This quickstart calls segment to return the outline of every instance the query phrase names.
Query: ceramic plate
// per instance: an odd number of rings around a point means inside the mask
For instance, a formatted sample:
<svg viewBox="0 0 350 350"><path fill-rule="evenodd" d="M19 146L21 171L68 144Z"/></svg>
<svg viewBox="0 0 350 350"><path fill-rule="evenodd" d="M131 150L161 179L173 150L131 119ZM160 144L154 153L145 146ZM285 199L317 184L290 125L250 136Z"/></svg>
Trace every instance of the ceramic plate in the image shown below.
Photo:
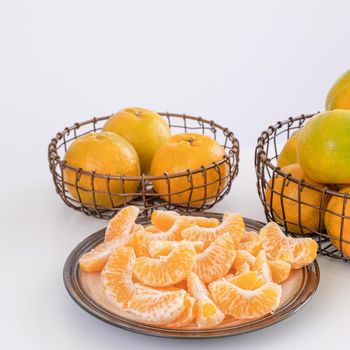
<svg viewBox="0 0 350 350"><path fill-rule="evenodd" d="M64 282L67 290L75 302L85 310L94 316L102 320L120 328L135 332L154 336L184 338L208 338L235 335L260 329L269 326L282 320L290 316L308 302L316 290L318 286L320 275L318 265L316 261L308 266L298 270L293 271L290 278L282 284L282 293L281 304L275 312L254 320L237 320L226 317L223 323L216 328L212 329L199 329L193 324L180 329L172 329L155 326L146 325L130 317L130 315L119 309L105 298L102 292L102 286L100 282L100 273L87 273L80 270L78 262L80 257L85 253L103 241L104 238L105 228L91 235L81 242L71 253L67 259L64 268ZM245 218L247 229L259 232L260 228L265 224L251 219ZM211 217L222 218L222 214L214 213L206 213L205 216ZM145 218L137 222L143 224L149 223ZM201 216L205 215L201 212Z"/></svg>

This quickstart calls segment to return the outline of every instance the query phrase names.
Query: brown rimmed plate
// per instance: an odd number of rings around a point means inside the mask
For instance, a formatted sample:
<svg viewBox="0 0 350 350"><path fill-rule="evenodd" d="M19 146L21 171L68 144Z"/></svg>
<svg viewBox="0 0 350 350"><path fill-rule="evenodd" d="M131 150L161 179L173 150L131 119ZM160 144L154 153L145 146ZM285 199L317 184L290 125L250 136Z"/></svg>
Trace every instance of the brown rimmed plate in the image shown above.
<svg viewBox="0 0 350 350"><path fill-rule="evenodd" d="M179 329L171 329L147 325L130 318L128 314L118 309L103 296L101 283L100 285L99 273L87 273L80 271L78 262L81 255L98 245L104 238L105 229L102 229L89 236L79 244L71 253L66 261L63 274L65 286L68 292L75 302L85 310L94 316L117 327L130 331L143 334L163 337L186 338L210 338L236 335L260 329L269 326L282 320L288 317L300 309L308 302L315 292L319 284L320 274L318 265L316 260L311 264L301 269L293 271L292 275L287 281L282 284L282 294L281 303L275 313L266 315L260 318L252 320L237 320L226 318L222 324L218 327L213 329L199 329L192 325ZM260 228L264 226L264 223L245 218L247 229L259 232ZM200 213L201 216L214 217L221 219L223 214L215 213ZM148 224L148 219L141 219L137 222L143 224Z"/></svg>

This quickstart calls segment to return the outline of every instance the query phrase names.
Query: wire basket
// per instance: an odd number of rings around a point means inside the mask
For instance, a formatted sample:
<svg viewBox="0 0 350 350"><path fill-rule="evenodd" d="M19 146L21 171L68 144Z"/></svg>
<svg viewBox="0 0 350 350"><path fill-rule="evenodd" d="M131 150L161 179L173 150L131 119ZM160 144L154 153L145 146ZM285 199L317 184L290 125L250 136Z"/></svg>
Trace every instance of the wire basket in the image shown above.
<svg viewBox="0 0 350 350"><path fill-rule="evenodd" d="M101 130L105 122L110 116L95 118L66 127L62 132L57 133L50 143L48 149L48 157L50 169L57 193L68 206L82 212L99 218L110 219L123 207L127 205L136 205L147 215L148 211L162 207L168 210L177 209L187 212L201 211L211 208L225 196L230 190L232 182L238 173L239 153L239 143L232 132L211 120L190 116L183 114L159 113L167 122L173 134L193 132L210 136L225 148L225 158L206 166L196 169L189 169L183 172L156 176L143 175L139 176L114 176L107 174L99 174L70 166L63 159L65 153L72 142L83 135ZM158 193L153 189L152 181L166 181L167 192ZM97 195L106 195L109 199L109 206L104 206L96 203ZM182 179L182 184L187 184L179 192L172 189L174 180ZM65 177L65 172L68 169L76 174L74 183L68 181ZM173 195L186 194L187 199L182 202L172 202ZM138 183L136 193L131 193L125 190L129 183ZM89 179L90 186L84 187L80 186L79 179L83 176ZM113 192L112 185L116 180L121 185L122 191ZM89 193L92 203L84 203L82 193ZM103 190L95 188L97 181L105 183ZM115 205L115 198L122 198L122 204ZM192 193L196 193L196 200L192 199ZM223 172L223 167L229 171ZM75 192L75 197L70 193ZM197 193L201 194L199 199Z"/></svg>
<svg viewBox="0 0 350 350"><path fill-rule="evenodd" d="M350 222L350 218L345 211L347 203L350 197L348 193L339 193L334 185L322 185L318 186L304 181L284 172L276 165L280 152L286 141L294 132L303 127L304 123L315 114L303 115L278 122L260 134L255 151L255 164L257 179L257 187L259 196L264 208L267 220L277 222L287 232L293 236L310 236L315 239L318 244L318 250L320 254L346 261L350 261L350 239L345 228ZM323 218L327 215L339 223L339 234L331 236L326 231ZM307 219L302 213L310 209L317 221L317 226L310 226ZM341 201L341 210L332 210L327 205L331 199L336 197ZM294 203L294 214L297 220L291 220L287 212L286 203ZM297 196L290 194L289 186L295 186ZM303 195L303 191L307 191L309 198L317 198L317 203ZM295 227L300 232L295 232ZM343 254L345 249L348 254Z"/></svg>

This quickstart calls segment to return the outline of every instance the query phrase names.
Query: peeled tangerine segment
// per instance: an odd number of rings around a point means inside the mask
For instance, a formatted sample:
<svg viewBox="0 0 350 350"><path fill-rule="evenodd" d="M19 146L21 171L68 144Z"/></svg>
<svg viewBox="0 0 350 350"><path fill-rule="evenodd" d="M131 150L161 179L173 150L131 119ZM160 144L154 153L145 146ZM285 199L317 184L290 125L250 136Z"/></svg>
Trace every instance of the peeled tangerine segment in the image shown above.
<svg viewBox="0 0 350 350"><path fill-rule="evenodd" d="M136 289L132 279L132 268L136 258L133 249L130 247L122 247L115 249L108 261L101 274L101 280L106 297L122 309L127 310L128 308L128 303L130 299L135 293Z"/></svg>
<svg viewBox="0 0 350 350"><path fill-rule="evenodd" d="M139 320L148 323L158 325L164 325L176 321L181 316L185 309L186 305L186 291L182 289L171 291L158 291L145 293L143 289L136 289L135 293L130 297L128 304L128 312L135 316Z"/></svg>
<svg viewBox="0 0 350 350"><path fill-rule="evenodd" d="M129 206L120 210L117 215L112 218L109 223L106 230L105 237L105 242L107 243L117 238L125 237L130 234L133 228L136 219L139 213L139 209L135 206Z"/></svg>
<svg viewBox="0 0 350 350"><path fill-rule="evenodd" d="M135 232L134 237L134 241L133 245L135 252L137 256L149 256L149 250L148 252L149 243L152 241L177 240L181 240L181 232L186 228L192 225L188 219L180 217L175 222L169 230L156 233L150 232L151 231L142 230Z"/></svg>
<svg viewBox="0 0 350 350"><path fill-rule="evenodd" d="M184 241L161 241L157 240L159 241L150 241L148 247L148 249L150 257L156 258L167 255L174 249ZM197 253L203 251L204 244L200 241L192 241L194 242L190 242L194 248Z"/></svg>
<svg viewBox="0 0 350 350"><path fill-rule="evenodd" d="M191 243L189 242L182 242L166 256L158 259L143 256L137 258L133 268L133 274L137 279L146 285L156 287L166 287L180 282L185 279L194 266L196 253Z"/></svg>
<svg viewBox="0 0 350 350"><path fill-rule="evenodd" d="M260 237L268 259L275 260L281 260L289 263L293 269L297 269L312 263L316 256L318 247L316 242L310 238L293 238L285 236L278 225L271 221L260 230Z"/></svg>
<svg viewBox="0 0 350 350"><path fill-rule="evenodd" d="M203 283L200 279L195 273L191 272L187 278L187 283L188 291L191 295L195 297L197 301L197 308L196 323L199 328L207 328L214 327L221 323L225 317L223 313L216 305L210 297L208 291Z"/></svg>
<svg viewBox="0 0 350 350"><path fill-rule="evenodd" d="M272 276L272 281L275 283L279 284L283 282L289 278L291 271L291 265L287 262L279 260L269 260L269 265Z"/></svg>
<svg viewBox="0 0 350 350"><path fill-rule="evenodd" d="M255 260L254 267L253 265L253 270L257 272L262 278L265 282L272 282L272 275L268 261L264 250L261 250L258 254Z"/></svg>
<svg viewBox="0 0 350 350"><path fill-rule="evenodd" d="M254 231L248 231L244 232L242 237L237 247L238 250L243 250L255 255L260 251L262 247L262 243L260 241L260 237L258 233Z"/></svg>
<svg viewBox="0 0 350 350"><path fill-rule="evenodd" d="M164 231L168 230L181 215L175 211L171 211L153 210L151 217L151 221L153 225ZM203 227L214 227L219 225L219 220L215 218L209 218L197 216L183 216L190 220L192 224L197 225Z"/></svg>
<svg viewBox="0 0 350 350"><path fill-rule="evenodd" d="M274 312L279 305L281 296L281 286L271 282L266 283L257 289L251 290L243 289L234 284L223 279L218 281L213 282L209 285L209 289L214 300L218 306L224 313L226 315L230 315L237 319L248 319L260 317L266 314Z"/></svg>
<svg viewBox="0 0 350 350"><path fill-rule="evenodd" d="M219 226L211 228L201 227L197 225L188 228L183 231L182 234L183 239L194 241L203 241L205 249L207 247L220 236L225 233L229 233L232 238L234 247L236 247L241 239L242 236L245 231L245 225L242 216L239 214L233 214L227 213L223 221Z"/></svg>
<svg viewBox="0 0 350 350"><path fill-rule="evenodd" d="M205 284L225 276L229 271L235 258L236 252L234 248L234 242L231 235L229 233L225 233L219 237L213 242L210 245L210 246L201 253L196 255L195 263L193 269L193 273L194 271Z"/></svg>
<svg viewBox="0 0 350 350"><path fill-rule="evenodd" d="M263 279L255 272L253 271L249 271L249 272L236 276L231 275L225 276L225 279L229 282L237 286L242 289L247 290L254 290L261 287L265 283Z"/></svg>
<svg viewBox="0 0 350 350"><path fill-rule="evenodd" d="M251 254L247 251L243 250L237 250L236 252L236 256L234 261L233 266L236 275L243 271L244 272L245 272L247 265L248 267L248 272L252 268L255 262L256 258Z"/></svg>
<svg viewBox="0 0 350 350"><path fill-rule="evenodd" d="M174 321L169 324L167 324L167 327L172 328L176 328L183 327L187 325L193 321L196 316L197 310L196 299L192 297L188 294L186 294L184 302L184 308L182 312L178 318Z"/></svg>
<svg viewBox="0 0 350 350"><path fill-rule="evenodd" d="M79 260L79 265L81 270L87 272L97 272L102 271L108 260L115 249L122 246L129 244L132 236L127 236L118 239L114 239L114 240L108 243L103 242L88 252L83 255Z"/></svg>

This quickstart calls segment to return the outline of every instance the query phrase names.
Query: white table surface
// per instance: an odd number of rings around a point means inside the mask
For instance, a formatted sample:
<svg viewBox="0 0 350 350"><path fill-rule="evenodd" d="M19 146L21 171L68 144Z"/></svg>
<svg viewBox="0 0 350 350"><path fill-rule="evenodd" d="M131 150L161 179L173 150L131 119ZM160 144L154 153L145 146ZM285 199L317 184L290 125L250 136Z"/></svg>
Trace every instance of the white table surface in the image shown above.
<svg viewBox="0 0 350 350"><path fill-rule="evenodd" d="M88 217L67 207L56 194L48 172L40 179L28 179L24 182L8 181L0 184L1 202L1 251L0 258L2 269L1 289L0 349L153 349L239 349L307 349L331 347L349 344L350 284L350 264L323 257L318 258L321 270L321 281L318 290L310 302L301 310L286 320L265 329L251 333L227 338L207 340L178 340L150 337L129 332L116 328L93 317L76 305L65 290L62 278L62 271L65 260L72 249L85 237L106 225L105 221ZM214 211L238 211L248 217L264 220L263 211L256 192L253 162L253 149L243 151L239 176L234 183L230 194L216 207Z"/></svg>

